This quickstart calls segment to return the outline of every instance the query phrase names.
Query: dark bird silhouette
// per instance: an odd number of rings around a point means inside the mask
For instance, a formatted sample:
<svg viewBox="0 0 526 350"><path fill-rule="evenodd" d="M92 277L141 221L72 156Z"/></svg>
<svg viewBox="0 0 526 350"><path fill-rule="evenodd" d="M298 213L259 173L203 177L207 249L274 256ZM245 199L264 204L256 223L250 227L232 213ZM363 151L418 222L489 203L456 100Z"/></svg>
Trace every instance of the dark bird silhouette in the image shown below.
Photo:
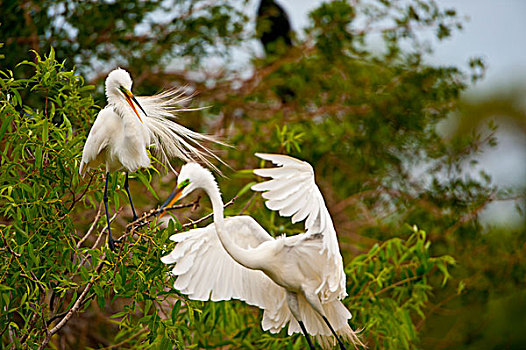
<svg viewBox="0 0 526 350"><path fill-rule="evenodd" d="M284 9L277 3L273 0L261 0L260 4L257 11L256 30L256 34L263 46L267 56L272 55L280 55L286 52L292 45L292 39L291 41L292 32L288 16Z"/></svg>

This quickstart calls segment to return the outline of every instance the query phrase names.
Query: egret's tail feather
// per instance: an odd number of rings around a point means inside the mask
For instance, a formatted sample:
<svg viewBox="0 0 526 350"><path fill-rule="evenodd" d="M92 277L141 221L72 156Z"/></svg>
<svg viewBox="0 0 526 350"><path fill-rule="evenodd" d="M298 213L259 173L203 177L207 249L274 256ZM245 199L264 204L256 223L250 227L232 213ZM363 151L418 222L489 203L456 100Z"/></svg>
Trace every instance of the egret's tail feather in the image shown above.
<svg viewBox="0 0 526 350"><path fill-rule="evenodd" d="M327 318L342 341L351 344L356 348L363 347L365 350L366 346L359 338L357 332L352 329L348 323L352 316L348 310L339 299L322 304L324 310ZM308 333L313 336L323 349L333 349L338 346L337 341L321 317L308 303L303 295L298 294L298 303L301 316ZM278 305L272 309L265 309L263 316L262 325L263 330L268 330L273 333L277 333L288 324L288 334L300 333L301 329L298 322L292 315L289 309L286 302Z"/></svg>
<svg viewBox="0 0 526 350"><path fill-rule="evenodd" d="M361 341L356 332L352 329L348 323L352 316L350 312L340 300L337 299L322 305L327 318L342 341L351 344L357 349L360 347L366 348L365 344ZM300 309L303 313L303 317L311 321L309 325L316 340L321 346L324 349L333 349L338 346L337 341L319 314L315 312L313 308L307 306L307 301L302 297L299 301Z"/></svg>
<svg viewBox="0 0 526 350"><path fill-rule="evenodd" d="M343 328L335 331L340 339L345 343L352 344L356 350L360 348L366 349L367 347L361 340L358 336L358 332L354 331L351 327L347 325L347 326ZM315 336L316 341L320 344L323 349L334 349L338 347L338 343L334 336L320 335Z"/></svg>
<svg viewBox="0 0 526 350"><path fill-rule="evenodd" d="M186 162L196 161L202 163L218 172L220 172L216 165L212 164L212 160L216 160L226 165L216 154L204 145L205 141L228 147L229 145L219 140L212 136L199 133L186 128L171 120L179 112L200 110L204 108L187 108L183 106L189 102L194 95L185 95L184 89L173 89L151 96L137 98L147 114L144 122L151 134L151 145L155 149L155 153L160 157L161 162L173 170L169 161L172 158L178 158Z"/></svg>

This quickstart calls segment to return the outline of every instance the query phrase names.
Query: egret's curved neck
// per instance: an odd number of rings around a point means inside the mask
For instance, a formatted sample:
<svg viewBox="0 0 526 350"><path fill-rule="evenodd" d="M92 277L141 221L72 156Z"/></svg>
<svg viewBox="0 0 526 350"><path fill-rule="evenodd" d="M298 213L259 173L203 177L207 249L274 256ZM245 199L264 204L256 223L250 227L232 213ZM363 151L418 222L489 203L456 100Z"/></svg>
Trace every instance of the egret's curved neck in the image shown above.
<svg viewBox="0 0 526 350"><path fill-rule="evenodd" d="M218 188L213 184L215 186L208 186L203 188L211 200L214 216L214 223L218 237L222 245L227 252L235 261L249 269L257 269L258 266L252 257L253 257L249 250L240 247L231 239L229 235L225 233L224 215L223 202Z"/></svg>
<svg viewBox="0 0 526 350"><path fill-rule="evenodd" d="M121 105L122 101L121 100L121 96L119 92L110 90L112 91L107 91L107 101L109 105L118 106L116 105Z"/></svg>
<svg viewBox="0 0 526 350"><path fill-rule="evenodd" d="M114 111L119 115L120 115L124 122L129 122L127 123L134 126L135 122L139 122L137 116L135 116L133 111L127 103L119 96L115 96L111 99L112 100L108 99L109 104L113 106Z"/></svg>
<svg viewBox="0 0 526 350"><path fill-rule="evenodd" d="M214 223L222 227L224 226L224 210L223 203L220 192L218 188L215 183L207 186L203 188L209 197L211 202L213 211L214 219Z"/></svg>

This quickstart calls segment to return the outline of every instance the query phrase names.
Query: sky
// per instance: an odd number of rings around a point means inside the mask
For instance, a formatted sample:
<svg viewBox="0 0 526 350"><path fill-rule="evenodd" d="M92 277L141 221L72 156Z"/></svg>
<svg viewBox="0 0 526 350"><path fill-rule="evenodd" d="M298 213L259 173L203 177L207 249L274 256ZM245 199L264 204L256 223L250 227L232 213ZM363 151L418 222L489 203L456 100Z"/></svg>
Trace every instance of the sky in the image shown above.
<svg viewBox="0 0 526 350"><path fill-rule="evenodd" d="M526 1L520 0L440 0L441 5L456 8L459 13L467 15L469 19L463 30L444 42L439 44L429 62L433 63L462 65L468 57L481 56L487 65L487 70L485 78L467 91L466 95L480 98L487 94L503 89L511 89L517 86L526 86ZM494 182L502 186L524 186L524 180L526 176L526 139L523 133L512 128L503 126L497 132L498 146L485 152L482 157L480 166L492 175ZM514 209L515 202L499 202L491 205L486 212L486 216L496 223L518 223L522 220Z"/></svg>
<svg viewBox="0 0 526 350"><path fill-rule="evenodd" d="M526 85L526 1L522 0L440 0L439 3L444 6L456 8L460 14L467 15L469 19L462 31L457 33L450 39L438 45L434 54L431 58L431 62L461 64L469 57L479 56L484 58L488 68L486 78L473 90L484 90L521 82Z"/></svg>

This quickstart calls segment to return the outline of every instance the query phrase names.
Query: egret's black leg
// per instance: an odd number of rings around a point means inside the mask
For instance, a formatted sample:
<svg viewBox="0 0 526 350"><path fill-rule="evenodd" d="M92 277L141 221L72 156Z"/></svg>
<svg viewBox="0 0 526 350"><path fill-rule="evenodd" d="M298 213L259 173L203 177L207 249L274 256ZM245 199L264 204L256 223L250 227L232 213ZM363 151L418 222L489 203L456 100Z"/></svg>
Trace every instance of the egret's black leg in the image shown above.
<svg viewBox="0 0 526 350"><path fill-rule="evenodd" d="M110 249L110 250L115 251L115 241L112 236L111 231L109 215L108 206L108 198L107 194L108 184L110 176L109 172L107 172L106 175L106 180L104 194L103 200L104 200L106 215L108 231L108 245Z"/></svg>
<svg viewBox="0 0 526 350"><path fill-rule="evenodd" d="M340 339L337 335L333 328L326 317L324 316L322 316L323 319L328 326L332 333L336 338L339 344L340 348L340 349L345 350L347 350L346 349L344 345Z"/></svg>
<svg viewBox="0 0 526 350"><path fill-rule="evenodd" d="M298 322L305 337L308 343L311 350L315 350L315 348L310 338L302 321L298 321Z"/></svg>
<svg viewBox="0 0 526 350"><path fill-rule="evenodd" d="M126 177L124 185L124 187L128 195L129 199L133 214L133 221L136 221L138 218L134 207L129 189L128 178L128 172L126 172Z"/></svg>

